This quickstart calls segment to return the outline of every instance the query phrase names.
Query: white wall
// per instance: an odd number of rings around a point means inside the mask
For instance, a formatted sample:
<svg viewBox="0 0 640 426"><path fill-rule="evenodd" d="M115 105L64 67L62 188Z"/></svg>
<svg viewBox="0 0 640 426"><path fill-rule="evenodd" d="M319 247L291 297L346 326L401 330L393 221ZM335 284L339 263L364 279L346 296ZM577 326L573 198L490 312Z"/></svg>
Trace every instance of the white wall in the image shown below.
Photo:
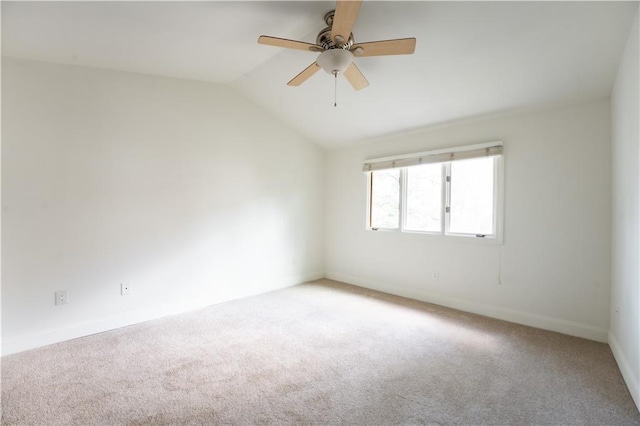
<svg viewBox="0 0 640 426"><path fill-rule="evenodd" d="M318 278L323 275L323 151L281 124L226 86L77 67L48 64L3 58L2 69L2 231L2 325L3 353L9 353ZM54 291L67 289L70 304L54 307ZM120 282L132 284L133 296L120 296Z"/></svg>
<svg viewBox="0 0 640 426"><path fill-rule="evenodd" d="M624 377L637 405L640 409L640 235L640 117L639 99L640 95L639 42L638 14L628 40L617 75L612 95L613 172L612 187L613 200L612 205L612 280L611 303L611 327L609 337L609 342Z"/></svg>
<svg viewBox="0 0 640 426"><path fill-rule="evenodd" d="M524 114L472 120L372 142L355 148L328 152L326 160L326 276L350 283L595 340L606 341L609 324L610 268L610 240L611 136L609 98L583 104ZM504 141L505 175L504 245L489 244L484 240L449 240L424 235L365 230L366 202L366 180L361 168L364 159L491 141ZM439 280L430 279L433 271L439 271Z"/></svg>

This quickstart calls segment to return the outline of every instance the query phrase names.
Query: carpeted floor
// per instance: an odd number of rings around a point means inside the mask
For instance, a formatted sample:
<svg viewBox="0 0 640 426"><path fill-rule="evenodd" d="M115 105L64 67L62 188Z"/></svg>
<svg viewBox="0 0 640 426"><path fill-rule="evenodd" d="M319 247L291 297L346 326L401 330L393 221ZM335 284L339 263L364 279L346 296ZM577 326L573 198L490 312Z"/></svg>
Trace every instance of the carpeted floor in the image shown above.
<svg viewBox="0 0 640 426"><path fill-rule="evenodd" d="M215 306L199 311L128 327L2 358L2 424L51 424L134 424L497 424L501 425L538 424L640 425L640 417L607 345L478 316L325 280Z"/></svg>

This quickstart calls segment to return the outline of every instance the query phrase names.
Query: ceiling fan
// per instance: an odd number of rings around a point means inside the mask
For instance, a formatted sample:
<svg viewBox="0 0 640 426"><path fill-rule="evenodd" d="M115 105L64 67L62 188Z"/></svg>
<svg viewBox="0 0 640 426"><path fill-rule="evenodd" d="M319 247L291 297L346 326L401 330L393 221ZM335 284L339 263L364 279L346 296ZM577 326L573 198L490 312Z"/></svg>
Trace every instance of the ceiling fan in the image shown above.
<svg viewBox="0 0 640 426"><path fill-rule="evenodd" d="M312 76L321 68L328 73L333 74L336 79L339 74L343 74L356 91L366 87L370 84L353 61L354 57L412 54L415 50L416 38L408 38L377 41L361 43L356 43L351 32L358 15L362 0L337 0L335 10L329 12L323 17L328 26L318 34L315 44L261 35L257 43L274 46L320 53L316 61L309 66L287 83L290 86L299 86Z"/></svg>

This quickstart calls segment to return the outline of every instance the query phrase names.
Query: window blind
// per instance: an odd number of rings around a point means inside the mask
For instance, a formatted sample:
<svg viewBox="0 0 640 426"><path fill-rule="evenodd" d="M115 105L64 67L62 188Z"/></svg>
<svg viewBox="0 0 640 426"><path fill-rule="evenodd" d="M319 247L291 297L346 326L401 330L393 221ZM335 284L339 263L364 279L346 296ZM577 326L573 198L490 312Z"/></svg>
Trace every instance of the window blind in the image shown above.
<svg viewBox="0 0 640 426"><path fill-rule="evenodd" d="M381 158L365 160L363 167L364 172L397 168L421 165L422 164L439 163L467 159L496 156L501 155L503 146L502 142L492 142L490 143L479 144L462 147L443 149Z"/></svg>

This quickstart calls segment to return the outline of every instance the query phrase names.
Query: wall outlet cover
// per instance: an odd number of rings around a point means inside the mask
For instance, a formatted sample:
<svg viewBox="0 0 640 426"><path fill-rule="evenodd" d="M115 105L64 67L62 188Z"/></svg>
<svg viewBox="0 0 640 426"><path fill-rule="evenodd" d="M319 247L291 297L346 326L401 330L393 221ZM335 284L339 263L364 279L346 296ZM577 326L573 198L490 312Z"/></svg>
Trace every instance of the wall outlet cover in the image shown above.
<svg viewBox="0 0 640 426"><path fill-rule="evenodd" d="M131 295L132 293L132 289L130 284L121 283L121 295L125 296L126 295Z"/></svg>
<svg viewBox="0 0 640 426"><path fill-rule="evenodd" d="M67 291L65 290L66 291L61 291L55 292L55 305L60 305L67 304L68 300Z"/></svg>

